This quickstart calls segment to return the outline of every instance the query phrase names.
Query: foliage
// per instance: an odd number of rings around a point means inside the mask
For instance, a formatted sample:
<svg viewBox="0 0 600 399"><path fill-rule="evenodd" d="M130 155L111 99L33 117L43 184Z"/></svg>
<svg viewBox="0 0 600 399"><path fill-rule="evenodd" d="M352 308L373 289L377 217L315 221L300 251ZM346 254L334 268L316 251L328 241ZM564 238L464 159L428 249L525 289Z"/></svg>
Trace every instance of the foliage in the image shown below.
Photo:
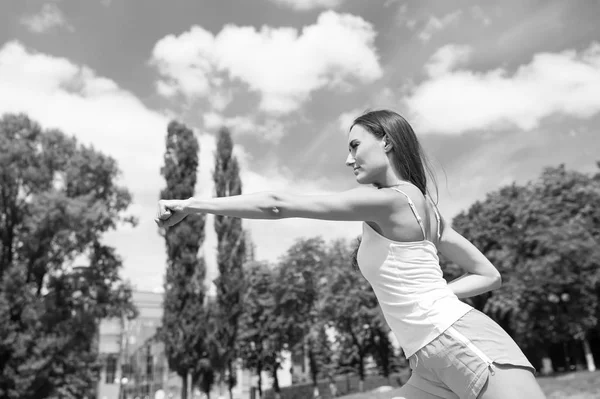
<svg viewBox="0 0 600 399"><path fill-rule="evenodd" d="M310 370L312 379L315 384L322 365L321 359L325 357L318 352L325 346L320 345L319 331L322 327L319 323L319 314L318 305L320 288L323 284L322 278L325 266L326 250L325 242L319 237L304 239L298 239L288 250L279 263L277 280L278 288L275 293L278 307L277 313L286 342L292 352L306 356L311 366Z"/></svg>
<svg viewBox="0 0 600 399"><path fill-rule="evenodd" d="M546 168L539 179L522 186L514 184L489 194L485 200L476 203L466 212L460 214L454 219L453 226L475 244L498 267L503 277L503 287L487 297L482 308L512 332L518 342L525 346L542 347L548 343L556 343L574 338L581 339L598 321L598 298L597 291L600 280L600 249L597 244L600 236L600 183L591 176L566 170L563 164L554 168Z"/></svg>
<svg viewBox="0 0 600 399"><path fill-rule="evenodd" d="M347 242L337 241L332 244L328 252L327 275L327 283L324 287L323 302L321 306L323 317L337 332L336 340L339 352L339 366L344 367L354 367L363 381L365 376L365 361L372 349L373 334L383 326L376 297L368 281L350 266L356 263L356 250L352 250Z"/></svg>
<svg viewBox="0 0 600 399"><path fill-rule="evenodd" d="M259 392L262 398L262 371L273 371L277 369L281 361L280 354L283 349L282 336L276 313L276 303L273 293L276 289L275 274L268 264L256 262L248 264L245 273L247 281L247 287L244 297L244 311L240 320L240 334L238 338L239 348L239 354L244 363L245 367L255 372L259 378Z"/></svg>
<svg viewBox="0 0 600 399"><path fill-rule="evenodd" d="M131 288L121 282L118 272L123 264L113 248L101 244L103 234L116 228L119 223L135 223L134 219L124 214L131 201L129 191L115 184L119 171L115 160L91 148L84 146L57 130L44 130L27 116L8 114L0 119L0 376L0 398L79 398L93 393L99 376L99 366L96 337L99 319L109 317L135 317L135 310L131 302ZM89 263L84 272L70 269L70 264L75 258L87 255Z"/></svg>
<svg viewBox="0 0 600 399"><path fill-rule="evenodd" d="M162 232L166 240L167 254L167 269L165 279L164 311L159 337L164 342L169 368L177 373L184 380L182 395L185 399L188 373L193 373L206 350L207 333L204 306L205 289L204 284L206 270L204 259L198 257L198 252L204 240L205 215L190 215L180 223ZM192 197L194 193L198 163L199 143L193 132L183 124L173 121L168 125L164 161L161 173L166 181L166 188L161 191L161 199L179 199Z"/></svg>
<svg viewBox="0 0 600 399"><path fill-rule="evenodd" d="M233 363L237 357L236 348L236 341L238 334L238 323L243 310L242 305L242 297L244 289L244 278L243 265L245 258L245 240L241 219L237 218L215 215L215 229L217 237L217 263L219 275L215 280L217 295L217 315L219 327L216 332L216 338L220 345L221 351L222 375L227 375L227 383L231 397L231 389L236 385ZM217 197L239 195L242 191L239 166L237 159L233 154L233 144L230 133L226 128L222 128L218 135L213 178Z"/></svg>

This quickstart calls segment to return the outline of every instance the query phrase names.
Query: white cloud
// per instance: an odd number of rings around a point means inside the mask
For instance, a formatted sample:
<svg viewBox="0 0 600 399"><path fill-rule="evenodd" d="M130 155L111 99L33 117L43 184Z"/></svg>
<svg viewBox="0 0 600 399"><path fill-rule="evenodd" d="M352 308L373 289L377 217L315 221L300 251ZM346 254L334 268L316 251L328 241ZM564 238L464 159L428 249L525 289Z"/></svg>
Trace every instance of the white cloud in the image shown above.
<svg viewBox="0 0 600 399"><path fill-rule="evenodd" d="M360 115L365 111L363 110L355 109L348 112L343 112L338 118L338 124L340 132L346 135L348 132L353 121Z"/></svg>
<svg viewBox="0 0 600 399"><path fill-rule="evenodd" d="M71 31L75 30L67 21L63 13L55 3L48 3L43 5L43 6L39 13L22 17L20 20L21 24L27 27L32 33L44 33L56 28L65 28Z"/></svg>
<svg viewBox="0 0 600 399"><path fill-rule="evenodd" d="M255 115L251 116L247 115L231 117L226 117L216 112L209 112L203 115L203 122L206 129L215 130L225 126L230 129L234 136L243 135L247 135L270 141L278 142L285 135L285 128L284 123L276 119L265 116Z"/></svg>
<svg viewBox="0 0 600 399"><path fill-rule="evenodd" d="M431 15L422 31L418 35L419 39L425 42L429 41L434 34L440 31L445 29L458 20L462 13L459 9L456 11L448 14L440 18Z"/></svg>
<svg viewBox="0 0 600 399"><path fill-rule="evenodd" d="M473 18L480 21L486 26L490 25L492 21L491 20L491 19L486 13L481 6L477 5L473 5L469 10Z"/></svg>
<svg viewBox="0 0 600 399"><path fill-rule="evenodd" d="M408 4L404 3L399 5L397 9L395 18L397 26L406 26L408 29L413 30L417 24L417 20L411 17L408 11ZM397 2L397 0L387 0L383 7L387 7Z"/></svg>
<svg viewBox="0 0 600 399"><path fill-rule="evenodd" d="M321 14L315 24L306 27L300 32L296 29L287 27L275 28L263 26L259 31L252 27L225 26L216 36L197 25L179 36L169 35L157 42L154 48L151 62L156 66L163 77L158 84L159 93L167 95L182 94L189 99L207 97L234 81L242 82L253 92L259 93L261 97L260 109L277 113L293 111L309 98L312 92L320 89L346 87L350 84L371 82L383 76L378 57L374 49L375 30L372 25L359 17L327 11Z"/></svg>
<svg viewBox="0 0 600 399"><path fill-rule="evenodd" d="M455 61L463 59L466 53L465 49L444 47L432 57L427 69L435 73L426 80L412 88L405 100L406 104L420 131L453 134L459 134L465 131L511 126L526 130L536 128L542 119L553 114L561 114L581 118L588 118L600 111L600 43L594 43L581 53L571 50L558 53L537 53L529 64L522 65L512 74L501 68L484 72L478 72L466 69L444 70L443 66L450 67L456 65ZM444 64L443 59L453 61Z"/></svg>
<svg viewBox="0 0 600 399"><path fill-rule="evenodd" d="M340 6L345 0L270 0L273 2L280 5L286 6L299 11L305 11L322 8L328 9L332 8L336 8Z"/></svg>
<svg viewBox="0 0 600 399"><path fill-rule="evenodd" d="M473 50L469 46L449 44L440 48L433 54L425 67L427 73L431 76L441 75L448 72L454 68L467 61Z"/></svg>

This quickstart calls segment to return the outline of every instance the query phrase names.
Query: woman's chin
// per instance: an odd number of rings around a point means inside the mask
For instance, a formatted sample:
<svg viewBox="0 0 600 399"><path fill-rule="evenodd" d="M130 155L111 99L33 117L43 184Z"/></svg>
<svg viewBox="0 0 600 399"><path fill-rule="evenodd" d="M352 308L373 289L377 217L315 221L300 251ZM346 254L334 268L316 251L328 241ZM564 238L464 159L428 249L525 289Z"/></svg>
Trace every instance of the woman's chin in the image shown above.
<svg viewBox="0 0 600 399"><path fill-rule="evenodd" d="M367 184L367 181L366 183L364 177L360 176L360 174L355 177L357 182L357 183L362 184Z"/></svg>

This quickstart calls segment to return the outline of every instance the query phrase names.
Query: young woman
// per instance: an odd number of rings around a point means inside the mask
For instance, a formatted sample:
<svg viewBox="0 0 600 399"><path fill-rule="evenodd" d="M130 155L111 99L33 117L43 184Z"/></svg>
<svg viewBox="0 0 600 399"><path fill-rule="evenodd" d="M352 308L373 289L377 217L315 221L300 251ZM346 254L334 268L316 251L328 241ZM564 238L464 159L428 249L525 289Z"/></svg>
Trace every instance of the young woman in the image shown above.
<svg viewBox="0 0 600 399"><path fill-rule="evenodd" d="M235 217L261 219L304 218L363 222L363 234L357 257L358 264L362 273L372 286L386 319L408 359L413 372L408 382L401 389L400 398L413 399L437 398L536 399L545 397L534 376L535 370L510 336L491 319L458 299L476 295L501 287L500 273L476 247L445 223L428 193L423 153L416 136L408 122L395 112L381 110L366 113L356 119L349 130L347 166L351 167L360 186L354 189L330 195L293 195L281 192L265 192L228 197L204 199L160 200L156 223L163 228L173 226L191 213L210 213ZM437 251L464 269L465 275L447 284L443 278Z"/></svg>

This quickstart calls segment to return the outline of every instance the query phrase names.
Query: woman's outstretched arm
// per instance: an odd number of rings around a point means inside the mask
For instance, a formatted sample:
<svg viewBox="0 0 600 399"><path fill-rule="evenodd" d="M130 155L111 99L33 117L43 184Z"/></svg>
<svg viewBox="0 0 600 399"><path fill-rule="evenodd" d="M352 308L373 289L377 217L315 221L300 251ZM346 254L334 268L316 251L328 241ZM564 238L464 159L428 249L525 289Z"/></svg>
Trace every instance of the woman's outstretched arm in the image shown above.
<svg viewBox="0 0 600 399"><path fill-rule="evenodd" d="M369 186L361 186L354 189L338 193L321 195L301 195L279 192L264 192L225 197L209 198L190 198L186 200L159 200L159 209L156 221L162 227L168 227L177 223L189 214L200 213L209 213L219 215L250 219L268 219L301 218L346 221L372 221L376 222L389 218L390 213L397 202L397 198L387 190L382 190Z"/></svg>

